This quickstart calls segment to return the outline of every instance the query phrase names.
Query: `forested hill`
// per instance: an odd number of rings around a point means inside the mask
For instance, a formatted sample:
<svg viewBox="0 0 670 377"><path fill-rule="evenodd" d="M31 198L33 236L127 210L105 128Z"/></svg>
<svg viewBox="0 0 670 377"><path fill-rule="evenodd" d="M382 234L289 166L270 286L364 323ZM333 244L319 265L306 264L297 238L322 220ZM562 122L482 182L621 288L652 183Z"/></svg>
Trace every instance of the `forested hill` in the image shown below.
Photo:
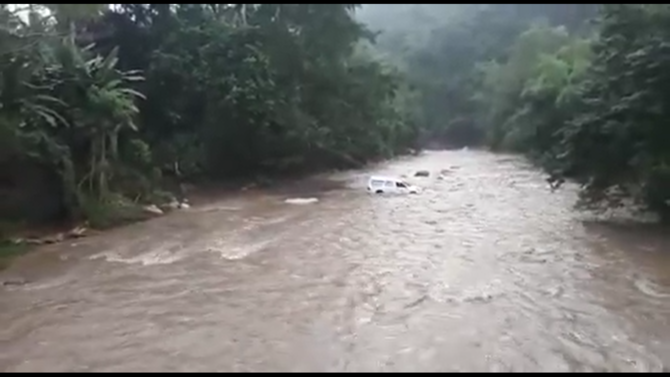
<svg viewBox="0 0 670 377"><path fill-rule="evenodd" d="M380 55L399 66L422 95L421 112L423 119L422 127L444 137L445 141L461 144L482 143L487 114L482 112L489 104L482 106L480 97L488 90L483 90L487 78L493 79L497 65L517 60L519 64L533 64L526 60L532 56L554 51L571 39L589 36L594 27L588 22L596 17L598 6L593 4L453 4L365 4L358 13L358 18L372 30L378 33L376 49ZM521 73L527 67L513 67Z"/></svg>

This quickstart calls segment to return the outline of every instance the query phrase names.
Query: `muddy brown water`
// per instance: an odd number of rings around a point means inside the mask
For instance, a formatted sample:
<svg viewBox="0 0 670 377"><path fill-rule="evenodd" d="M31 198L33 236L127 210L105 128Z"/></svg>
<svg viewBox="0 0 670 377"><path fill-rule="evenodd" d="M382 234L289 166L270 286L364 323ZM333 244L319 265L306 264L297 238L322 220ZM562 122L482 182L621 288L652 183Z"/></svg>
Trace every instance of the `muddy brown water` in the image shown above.
<svg viewBox="0 0 670 377"><path fill-rule="evenodd" d="M367 171L342 173L312 179L330 184L297 183L279 190L247 192L78 241L50 246L21 258L0 278L25 278L28 284L0 287L0 371L190 371L661 371L670 361L670 242L657 232L590 221L571 207L575 199L574 187L551 194L542 176L517 158L474 151L444 151L394 161ZM408 174L423 169L433 172L430 178L409 178L424 188L423 194L411 196L373 196L363 191L368 174ZM285 204L283 199L293 196L319 196L319 203L304 205ZM436 180L435 172L449 168L446 180Z"/></svg>

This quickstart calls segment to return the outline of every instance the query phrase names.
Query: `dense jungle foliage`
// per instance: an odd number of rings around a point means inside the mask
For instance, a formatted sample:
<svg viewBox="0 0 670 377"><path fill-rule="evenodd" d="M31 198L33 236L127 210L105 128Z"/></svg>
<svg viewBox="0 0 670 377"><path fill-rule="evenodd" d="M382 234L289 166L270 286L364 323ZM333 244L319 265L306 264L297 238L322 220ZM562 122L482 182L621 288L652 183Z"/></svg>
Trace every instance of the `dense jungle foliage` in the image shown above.
<svg viewBox="0 0 670 377"><path fill-rule="evenodd" d="M0 210L6 219L44 220L63 215L90 218L119 208L132 209L134 203L156 202L166 177L223 179L258 174L274 174L337 167L356 167L371 159L386 158L407 150L413 144L417 130L411 119L411 96L397 72L372 57L361 42L373 36L352 17L356 4L124 4L111 6L94 4L34 4L18 8L0 5L0 143L0 188L3 198ZM55 192L62 201L52 200Z"/></svg>
<svg viewBox="0 0 670 377"><path fill-rule="evenodd" d="M584 203L616 205L621 199L632 199L663 215L670 214L670 128L662 125L669 111L670 57L670 4L475 4L457 5L397 4L393 5L321 4L0 4L0 221L47 221L62 217L83 218L102 226L106 219L132 217L139 204L169 200L164 191L168 180L217 180L359 166L368 161L391 157L437 140L450 146L485 145L493 149L523 153L547 171L556 187L567 178L582 183Z"/></svg>

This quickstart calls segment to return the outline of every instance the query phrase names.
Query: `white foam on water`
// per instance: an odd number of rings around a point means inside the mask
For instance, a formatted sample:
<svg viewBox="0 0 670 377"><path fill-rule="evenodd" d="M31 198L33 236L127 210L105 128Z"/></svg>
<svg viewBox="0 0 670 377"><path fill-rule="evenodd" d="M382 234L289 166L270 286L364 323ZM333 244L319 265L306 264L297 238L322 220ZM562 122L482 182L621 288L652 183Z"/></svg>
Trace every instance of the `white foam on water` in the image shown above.
<svg viewBox="0 0 670 377"><path fill-rule="evenodd" d="M268 246L275 240L272 239L258 242L247 242L240 245L226 244L222 242L218 242L208 248L209 250L220 254L221 258L228 260L240 260L252 254L259 252Z"/></svg>
<svg viewBox="0 0 670 377"><path fill-rule="evenodd" d="M34 284L29 283L23 286L18 286L14 288L18 289L31 291L34 290L42 290L51 289L63 286L67 284L72 282L72 278L68 276L64 276L62 277L56 278Z"/></svg>
<svg viewBox="0 0 670 377"><path fill-rule="evenodd" d="M299 205L310 204L315 203L319 201L318 198L312 198L290 198L285 200L284 202L288 204L295 204Z"/></svg>
<svg viewBox="0 0 670 377"><path fill-rule="evenodd" d="M214 204L210 205L205 205L198 207L194 207L193 211L198 212L206 212L223 211L236 212L242 210L242 206L229 206Z"/></svg>
<svg viewBox="0 0 670 377"><path fill-rule="evenodd" d="M261 224L262 225L271 225L283 223L292 218L291 216L279 216L281 217L269 218L264 219L260 222Z"/></svg>
<svg viewBox="0 0 670 377"><path fill-rule="evenodd" d="M179 255L175 253L160 249L151 251L130 257L125 257L116 252L105 252L94 255L89 258L90 260L103 259L108 262L114 262L128 264L140 264L144 266L159 265L170 264L178 261L184 258L186 255Z"/></svg>

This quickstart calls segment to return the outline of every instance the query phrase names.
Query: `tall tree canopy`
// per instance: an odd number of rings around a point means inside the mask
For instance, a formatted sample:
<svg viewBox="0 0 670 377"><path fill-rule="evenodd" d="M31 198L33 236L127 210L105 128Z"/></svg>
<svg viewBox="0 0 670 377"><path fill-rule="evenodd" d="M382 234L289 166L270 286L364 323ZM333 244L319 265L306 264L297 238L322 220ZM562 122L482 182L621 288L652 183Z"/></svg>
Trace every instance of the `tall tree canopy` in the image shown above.
<svg viewBox="0 0 670 377"><path fill-rule="evenodd" d="M20 194L22 190L12 190L25 175L26 165L41 171L57 171L66 212L88 216L90 205L128 199L151 202L164 174L179 174L184 177L230 178L235 176L353 166L402 152L413 144L417 131L407 104L411 96L399 73L359 47L373 35L353 17L357 4L119 4L111 6L91 4L32 4L20 12L5 5L0 8L0 83L0 131L3 135L0 159L0 189ZM29 200L2 200L0 212L21 217Z"/></svg>

